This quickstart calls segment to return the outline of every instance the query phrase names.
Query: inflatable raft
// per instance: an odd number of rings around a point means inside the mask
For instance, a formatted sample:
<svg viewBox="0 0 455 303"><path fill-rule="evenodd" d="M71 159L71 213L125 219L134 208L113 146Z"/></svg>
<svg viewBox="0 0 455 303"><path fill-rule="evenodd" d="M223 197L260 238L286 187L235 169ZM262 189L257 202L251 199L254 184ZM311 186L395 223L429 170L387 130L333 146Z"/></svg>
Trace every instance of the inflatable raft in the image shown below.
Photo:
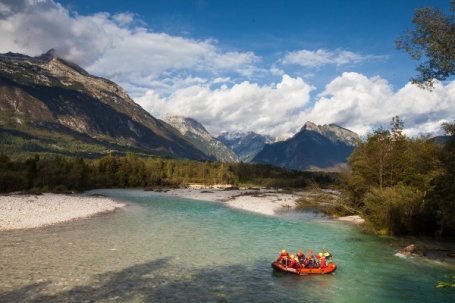
<svg viewBox="0 0 455 303"><path fill-rule="evenodd" d="M337 267L335 263L329 263L326 268L323 269L319 268L294 268L288 267L284 264L279 263L281 262L276 261L272 263L272 268L278 271L294 274L298 275L319 274L326 274L331 273L335 271Z"/></svg>

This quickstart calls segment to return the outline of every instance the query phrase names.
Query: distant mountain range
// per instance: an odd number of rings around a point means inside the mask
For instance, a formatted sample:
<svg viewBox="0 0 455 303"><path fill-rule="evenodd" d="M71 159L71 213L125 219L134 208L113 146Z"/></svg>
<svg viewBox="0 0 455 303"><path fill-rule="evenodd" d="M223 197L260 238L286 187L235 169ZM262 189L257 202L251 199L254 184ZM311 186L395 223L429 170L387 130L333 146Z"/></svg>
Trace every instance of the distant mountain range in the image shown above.
<svg viewBox="0 0 455 303"><path fill-rule="evenodd" d="M250 162L254 157L258 153L262 150L267 143L271 143L275 141L273 137L265 135L261 135L251 131L245 132L231 131L233 132L223 132L217 136L217 139L222 142L228 147L235 152L242 161L246 162Z"/></svg>
<svg viewBox="0 0 455 303"><path fill-rule="evenodd" d="M91 75L77 65L59 58L51 51L38 57L31 57L21 54L9 53L0 55L0 141L1 139L0 152L25 154L39 152L43 153L71 155L78 154L95 157L111 153L123 154L129 152L164 157L198 159L203 160L208 158L203 152L190 143L174 128L152 116L133 101L121 87L109 80Z"/></svg>
<svg viewBox="0 0 455 303"><path fill-rule="evenodd" d="M181 134L185 136L186 139L192 143L207 155L212 160L217 160L227 162L239 162L239 158L234 151L230 149L224 144L217 139L211 136L204 126L195 120L194 119L181 116L165 116L162 120L179 130Z"/></svg>
<svg viewBox="0 0 455 303"><path fill-rule="evenodd" d="M342 170L346 167L347 158L353 151L359 138L357 134L334 124L320 126L308 121L298 133L288 140L266 145L252 160L252 162L273 165L298 170L313 170L336 171Z"/></svg>
<svg viewBox="0 0 455 303"><path fill-rule="evenodd" d="M223 132L215 138L197 120L180 116L168 116L158 120L133 101L121 87L109 80L91 75L76 64L57 57L52 49L45 54L35 57L12 53L0 54L0 153L19 156L29 156L35 153L70 155L81 155L94 158L109 154L125 154L131 152L139 155L202 160L216 160L228 162L251 162L268 164L300 170L340 170L355 147L358 135L337 125L327 125L319 126L308 121L298 133L291 138L278 142L276 138L251 132Z"/></svg>

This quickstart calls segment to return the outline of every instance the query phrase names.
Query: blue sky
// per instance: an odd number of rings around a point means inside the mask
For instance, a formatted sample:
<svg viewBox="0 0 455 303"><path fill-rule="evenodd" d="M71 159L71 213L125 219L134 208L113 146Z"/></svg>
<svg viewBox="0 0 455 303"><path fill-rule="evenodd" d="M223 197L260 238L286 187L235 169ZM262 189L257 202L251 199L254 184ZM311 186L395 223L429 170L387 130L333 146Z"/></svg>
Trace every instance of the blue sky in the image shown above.
<svg viewBox="0 0 455 303"><path fill-rule="evenodd" d="M406 131L409 135L440 133L440 124L446 121L453 122L455 109L455 83L449 80L439 84L433 92L423 91L408 83L409 79L416 75L416 63L406 53L396 50L394 40L408 28L412 28L413 9L425 6L437 6L449 14L449 0L315 1L222 1L210 0L125 1L103 0L99 1L17 0L0 0L0 34L2 38L1 53L10 51L36 55L55 47L60 56L74 61L95 75L109 78L122 86L134 100L156 117L171 114L189 116L199 121L214 135L226 130L254 131L274 135L293 134L301 128L306 121L322 124L334 123L362 134L379 126L387 126L392 117L398 115L404 120Z"/></svg>

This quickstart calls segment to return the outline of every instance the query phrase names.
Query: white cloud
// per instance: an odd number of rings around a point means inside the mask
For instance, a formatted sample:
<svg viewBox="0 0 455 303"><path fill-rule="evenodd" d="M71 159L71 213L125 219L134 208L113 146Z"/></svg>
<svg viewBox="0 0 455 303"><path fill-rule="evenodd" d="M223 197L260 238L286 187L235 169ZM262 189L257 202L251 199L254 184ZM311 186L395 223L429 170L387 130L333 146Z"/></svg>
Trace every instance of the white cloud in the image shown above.
<svg viewBox="0 0 455 303"><path fill-rule="evenodd" d="M438 84L432 92L423 90L412 84L408 84L397 92L393 92L389 83L379 77L368 78L358 73L344 73L326 86L325 91L319 95L319 99L312 107L301 113L301 119L315 121L320 124L335 123L363 135L374 127L382 126L389 127L389 123L394 116L399 116L404 122L405 131L408 135L413 136L423 133L434 132L440 129L440 124L445 121L453 121L455 117L455 81L445 86Z"/></svg>
<svg viewBox="0 0 455 303"><path fill-rule="evenodd" d="M230 81L230 77L226 77L222 78L223 77L219 77L215 79L214 79L212 83L215 84L228 82Z"/></svg>
<svg viewBox="0 0 455 303"><path fill-rule="evenodd" d="M222 51L214 40L196 40L150 31L130 13L121 13L114 15L102 13L86 16L71 13L53 0L19 0L4 2L0 9L0 35L2 39L0 52L18 52L30 55L39 55L54 47L59 56L79 64L95 75L100 75L121 83L133 84L137 81L138 86L149 86L146 81L153 81L175 71L189 70L193 73L210 73L215 74L227 71L249 76L257 70L253 64L261 59L251 52Z"/></svg>
<svg viewBox="0 0 455 303"><path fill-rule="evenodd" d="M281 61L284 64L293 64L302 66L307 67L318 67L330 64L338 66L347 64L352 63L358 63L366 60L384 58L383 56L377 56L367 55L365 56L349 51L338 49L334 51L330 51L323 49L319 49L315 51L305 50L301 50L288 53Z"/></svg>
<svg viewBox="0 0 455 303"><path fill-rule="evenodd" d="M236 84L229 88L225 85L218 89L211 90L209 85L195 85L177 90L165 100L152 92L135 100L142 106L151 111L153 115L162 116L166 114L190 116L203 124L211 133L215 135L224 130L253 130L260 133L278 135L289 132L289 128L301 127L305 121L297 121L299 109L307 105L310 100L310 92L315 89L300 78L293 78L284 74L280 83L262 86L246 81Z"/></svg>

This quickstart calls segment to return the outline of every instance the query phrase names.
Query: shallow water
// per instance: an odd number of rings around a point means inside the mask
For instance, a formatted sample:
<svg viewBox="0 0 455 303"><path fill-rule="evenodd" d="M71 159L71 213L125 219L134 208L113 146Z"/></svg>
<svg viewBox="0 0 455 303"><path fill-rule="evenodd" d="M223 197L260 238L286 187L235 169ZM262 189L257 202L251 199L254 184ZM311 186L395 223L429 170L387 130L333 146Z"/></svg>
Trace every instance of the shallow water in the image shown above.
<svg viewBox="0 0 455 303"><path fill-rule="evenodd" d="M402 258L395 256L396 249L391 238L363 235L355 226L306 213L291 211L272 217L249 213L227 207L223 203L186 200L138 190L97 190L85 194L101 193L129 204L127 208L115 212L69 223L31 230L0 232L0 302L279 302L454 302L455 289L435 289L438 281L449 281L455 270L455 262L424 261L418 258ZM284 247L292 253L299 249L319 251L326 246L333 255L338 268L334 275L296 276L273 271L270 264Z"/></svg>

